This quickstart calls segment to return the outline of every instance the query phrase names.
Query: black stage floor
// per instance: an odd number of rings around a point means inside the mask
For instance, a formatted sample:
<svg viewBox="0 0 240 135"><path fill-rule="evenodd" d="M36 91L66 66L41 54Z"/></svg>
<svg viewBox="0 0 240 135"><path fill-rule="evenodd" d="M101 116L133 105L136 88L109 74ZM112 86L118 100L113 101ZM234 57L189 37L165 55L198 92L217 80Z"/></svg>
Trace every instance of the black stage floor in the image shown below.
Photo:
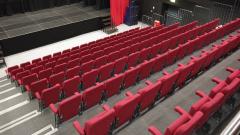
<svg viewBox="0 0 240 135"><path fill-rule="evenodd" d="M5 50L5 55L13 54L8 50L13 48L8 48L11 42L11 46L16 43L20 44L22 40L23 44L29 43L26 41L31 36L29 36L23 40L24 35L34 34L38 33L42 31L47 31L55 29L61 27L62 29L63 33L66 29L66 36L57 38L58 40L62 40L68 38L69 38L67 31L68 27L66 26L73 26L75 23L75 28L77 23L85 21L85 24L85 25L78 25L78 31L74 31L73 34L69 34L72 36L77 36L77 34L81 34L92 31L99 28L99 19L91 22L95 26L87 26L92 28L86 29L86 25L86 24L92 24L87 22L86 21L98 18L109 15L109 9L101 10L97 10L91 6L86 6L82 3L77 3L70 5L41 10L33 12L29 12L21 14L18 14L11 16L0 17L0 42ZM21 40L16 40L15 42L16 37L21 37ZM12 51L15 53L20 52L21 48L20 50ZM38 35L37 39L38 38L45 38ZM45 43L51 43L50 41ZM62 26L64 26L64 30L63 28ZM29 47L24 46L27 48ZM31 39L28 40L31 41Z"/></svg>

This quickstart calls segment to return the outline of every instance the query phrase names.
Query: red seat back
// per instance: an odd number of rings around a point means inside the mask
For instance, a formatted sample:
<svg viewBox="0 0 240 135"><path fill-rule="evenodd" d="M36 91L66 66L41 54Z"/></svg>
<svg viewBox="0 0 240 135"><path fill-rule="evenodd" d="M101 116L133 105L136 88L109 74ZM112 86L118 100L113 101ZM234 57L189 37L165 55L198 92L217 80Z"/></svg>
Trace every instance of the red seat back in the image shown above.
<svg viewBox="0 0 240 135"><path fill-rule="evenodd" d="M104 56L100 57L95 60L94 67L97 68L98 68L106 64L107 62L108 57L107 56Z"/></svg>
<svg viewBox="0 0 240 135"><path fill-rule="evenodd" d="M89 120L85 122L85 127L84 125L85 131L85 135L105 135L109 134L109 133L111 129L111 125L113 124L115 118L114 109L105 109L105 111L97 115Z"/></svg>
<svg viewBox="0 0 240 135"><path fill-rule="evenodd" d="M127 71L123 74L125 74L124 81L124 88L127 88L135 84L137 80L140 68L138 67L135 68L133 67L131 68Z"/></svg>
<svg viewBox="0 0 240 135"><path fill-rule="evenodd" d="M124 72L127 65L128 57L124 56L126 57L123 57L119 59L118 58L115 62L114 73L116 74L123 73Z"/></svg>
<svg viewBox="0 0 240 135"><path fill-rule="evenodd" d="M105 87L104 83L97 83L96 86L91 87L87 89L83 92L83 98L84 108L87 109L101 102L102 98L104 93Z"/></svg>
<svg viewBox="0 0 240 135"><path fill-rule="evenodd" d="M90 61L85 63L81 65L81 75L88 72L92 70L94 66L94 60L92 60Z"/></svg>
<svg viewBox="0 0 240 135"><path fill-rule="evenodd" d="M80 65L80 60L81 59L78 58L68 61L68 65L67 63L68 68L73 68L79 65Z"/></svg>
<svg viewBox="0 0 240 135"><path fill-rule="evenodd" d="M166 96L166 95L171 93L174 89L174 86L176 86L176 83L179 73L178 71L174 71L173 73L165 75L158 80L159 82L160 80L162 84L160 89L160 93L161 97Z"/></svg>
<svg viewBox="0 0 240 135"><path fill-rule="evenodd" d="M30 87L30 91L28 92L31 92L33 97L34 97L36 92L42 93L43 90L47 88L48 88L48 82L46 78L44 79L42 79L38 81L36 81L32 83L31 83Z"/></svg>
<svg viewBox="0 0 240 135"><path fill-rule="evenodd" d="M120 74L116 75L113 77L105 81L106 89L106 94L108 98L118 93L120 93L120 89L121 89L123 82L124 76L123 74Z"/></svg>
<svg viewBox="0 0 240 135"><path fill-rule="evenodd" d="M16 80L18 80L18 82L21 82L23 77L30 75L30 71L29 70L25 70L25 71L17 73L16 76Z"/></svg>
<svg viewBox="0 0 240 135"><path fill-rule="evenodd" d="M140 53L138 52L134 53L133 53L129 55L128 60L128 64L127 62L128 68L133 67L134 67L138 64L140 56Z"/></svg>
<svg viewBox="0 0 240 135"><path fill-rule="evenodd" d="M55 103L59 102L60 92L61 92L61 88L59 84L54 85L53 87L49 88L43 90L41 95L43 104L44 104L44 106L48 107L51 103L55 104Z"/></svg>
<svg viewBox="0 0 240 135"><path fill-rule="evenodd" d="M114 69L114 63L112 62L110 63L109 63L100 67L99 72L99 81L101 82L106 80L112 76Z"/></svg>
<svg viewBox="0 0 240 135"><path fill-rule="evenodd" d="M74 95L75 92L78 92L78 89L80 85L80 77L78 76L76 76L72 78L64 81L63 84L63 92L65 97L68 97Z"/></svg>
<svg viewBox="0 0 240 135"><path fill-rule="evenodd" d="M35 73L33 74L31 74L22 78L22 82L23 84L21 85L29 85L33 82L38 80L37 74Z"/></svg>
<svg viewBox="0 0 240 135"><path fill-rule="evenodd" d="M66 79L69 79L74 77L75 76L79 76L80 74L81 67L79 66L75 66L75 67L68 69L67 68L66 75Z"/></svg>
<svg viewBox="0 0 240 135"><path fill-rule="evenodd" d="M61 73L53 74L49 77L49 82L50 86L53 86L57 84L63 85L61 84L63 83L65 78L64 73L65 72L59 72Z"/></svg>
<svg viewBox="0 0 240 135"><path fill-rule="evenodd" d="M140 111L142 111L151 106L156 100L158 93L159 90L161 86L161 84L157 83L156 84L152 84L146 87L139 91L138 90L138 94L140 94Z"/></svg>
<svg viewBox="0 0 240 135"><path fill-rule="evenodd" d="M94 70L90 70L92 71L86 73L82 75L82 89L86 89L92 86L94 86L97 81L98 76L99 72L99 70L95 69Z"/></svg>
<svg viewBox="0 0 240 135"><path fill-rule="evenodd" d="M175 70L179 72L179 76L177 80L177 86L178 86L182 87L188 79L190 79L191 72L193 67L194 67L194 63L188 63L187 65L179 64L179 67Z"/></svg>
<svg viewBox="0 0 240 135"><path fill-rule="evenodd" d="M53 73L56 74L61 72L65 72L65 71L67 67L67 63L63 63L59 65L56 65L53 69Z"/></svg>
<svg viewBox="0 0 240 135"><path fill-rule="evenodd" d="M52 68L50 68L40 71L38 75L39 79L42 79L47 78L48 79L52 74Z"/></svg>
<svg viewBox="0 0 240 135"><path fill-rule="evenodd" d="M139 79L142 80L150 76L150 74L155 63L155 61L151 60L153 61L146 61L143 63L139 65L140 69L139 75Z"/></svg>
<svg viewBox="0 0 240 135"><path fill-rule="evenodd" d="M135 114L135 112L138 107L139 102L140 98L140 95L139 94L133 95L128 93L127 97L124 99L115 104L114 108L117 120L118 120L117 123L117 127L121 126L123 124L128 121L132 119Z"/></svg>
<svg viewBox="0 0 240 135"><path fill-rule="evenodd" d="M58 110L59 110L58 112L61 120L64 121L65 121L79 114L81 107L80 107L82 100L82 95L78 93L79 94L76 94L72 96L65 99L59 103L59 107Z"/></svg>

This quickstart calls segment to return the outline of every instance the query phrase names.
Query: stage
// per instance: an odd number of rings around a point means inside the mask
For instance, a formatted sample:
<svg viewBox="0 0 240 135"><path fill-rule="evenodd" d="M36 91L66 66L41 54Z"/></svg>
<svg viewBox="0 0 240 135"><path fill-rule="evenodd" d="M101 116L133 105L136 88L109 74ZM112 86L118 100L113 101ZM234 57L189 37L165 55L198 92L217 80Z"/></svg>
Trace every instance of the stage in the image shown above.
<svg viewBox="0 0 240 135"><path fill-rule="evenodd" d="M73 4L49 9L40 10L33 12L29 12L21 14L18 14L11 16L0 17L0 43L2 46L5 56L7 56L24 51L45 45L49 44L69 38L82 34L100 29L101 27L101 17L109 16L109 9L101 10L97 10L92 6L84 6L83 2Z"/></svg>

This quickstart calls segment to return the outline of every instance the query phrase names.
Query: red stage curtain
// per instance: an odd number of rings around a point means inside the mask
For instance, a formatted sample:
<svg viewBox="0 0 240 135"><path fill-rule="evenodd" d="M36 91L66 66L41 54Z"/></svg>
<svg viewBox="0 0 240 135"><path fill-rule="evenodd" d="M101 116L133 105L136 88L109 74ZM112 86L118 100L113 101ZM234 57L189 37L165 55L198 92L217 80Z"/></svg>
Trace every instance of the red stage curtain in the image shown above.
<svg viewBox="0 0 240 135"><path fill-rule="evenodd" d="M111 14L112 23L117 26L123 23L126 11L127 8L129 4L129 0L110 0L110 4Z"/></svg>

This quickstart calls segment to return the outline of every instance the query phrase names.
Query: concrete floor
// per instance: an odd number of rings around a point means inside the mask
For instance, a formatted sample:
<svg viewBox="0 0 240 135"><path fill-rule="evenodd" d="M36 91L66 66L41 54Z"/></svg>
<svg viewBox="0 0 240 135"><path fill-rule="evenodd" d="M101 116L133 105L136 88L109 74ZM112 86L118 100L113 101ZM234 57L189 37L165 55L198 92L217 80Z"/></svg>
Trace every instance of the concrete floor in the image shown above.
<svg viewBox="0 0 240 135"><path fill-rule="evenodd" d="M35 133L35 135L43 134L49 132L50 134L61 135L78 135L72 125L73 120L78 120L83 125L85 121L89 119L102 111L101 105L97 105L91 108L84 112L81 116L77 116L68 121L61 124L59 128L56 129L52 127L54 124L54 117L52 113L49 109L45 109L42 113L38 112L38 104L37 100L28 101L28 97L26 93L21 94L19 86L16 88L12 82L4 77L0 78L0 134L7 135L30 135ZM212 87L216 86L211 80L211 78L216 76L224 80L229 73L225 71L225 68L229 66L236 68L240 68L240 63L236 62L240 55L240 50L236 50L233 54L229 56L222 61L194 80L189 84L177 92L172 96L168 98L162 102L155 105L155 107L138 118L131 123L117 130L114 134L117 135L148 135L147 127L150 125L154 125L162 131L173 121L178 117L178 113L174 112L174 107L178 105L185 109L189 111L190 105L199 99L199 97L195 95L195 91L200 89L208 93ZM135 93L141 88L145 87L144 81L149 80L154 82L163 75L159 72L154 74L147 79L142 81L134 86L126 89L134 93ZM112 107L116 103L125 97L124 94L127 91L125 90L120 94L114 96L104 103L109 105ZM186 63L190 58L190 56L186 56L185 58L179 61L175 64L164 69L170 72L174 70L177 66L177 63ZM201 53L198 51L192 54L196 56ZM202 49L207 49L211 46L207 47Z"/></svg>

